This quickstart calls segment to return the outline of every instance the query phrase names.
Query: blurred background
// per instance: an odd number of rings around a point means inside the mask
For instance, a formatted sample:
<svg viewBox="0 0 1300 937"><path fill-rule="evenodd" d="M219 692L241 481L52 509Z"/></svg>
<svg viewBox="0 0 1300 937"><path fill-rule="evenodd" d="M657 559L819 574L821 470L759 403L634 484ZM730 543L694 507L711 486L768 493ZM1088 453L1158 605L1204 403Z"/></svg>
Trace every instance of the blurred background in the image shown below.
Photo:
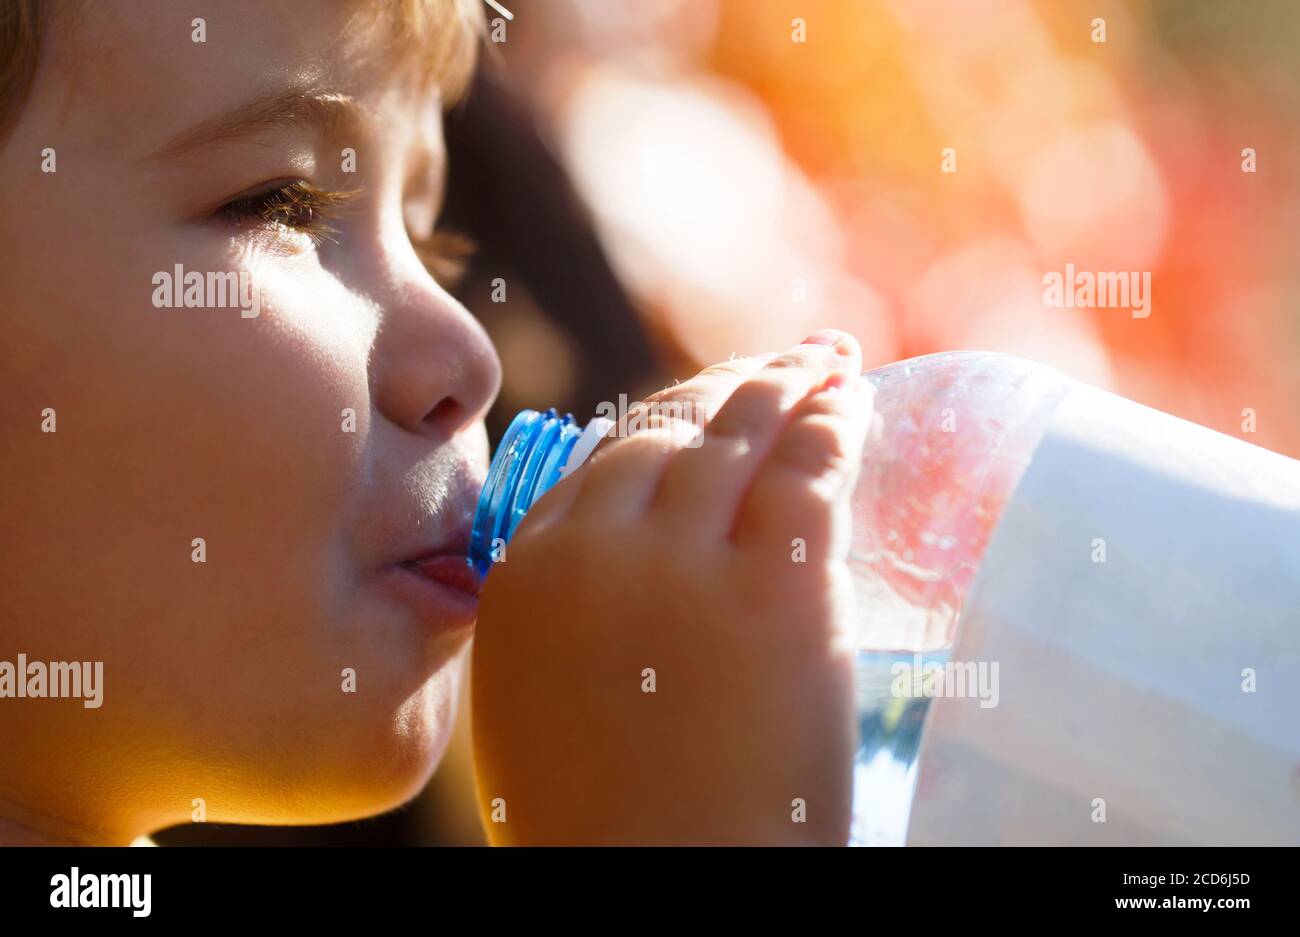
<svg viewBox="0 0 1300 937"><path fill-rule="evenodd" d="M585 418L599 401L638 396L733 354L785 348L821 326L843 327L862 339L868 366L940 350L974 348L1023 354L1123 396L1300 458L1300 172L1299 2L1288 0L762 0L500 0L515 16L510 22L485 4L488 40L475 86L447 120L451 174L445 224L479 244L458 293L489 329L504 361L505 385L489 425L495 439L517 408L554 405ZM157 836L162 843L476 844L483 842L473 795L465 712L461 730L432 784L417 802L382 818L334 827L274 829L193 825ZM1134 319L1126 309L1064 309L1045 306L1043 276L1070 264L1080 271L1151 272L1150 316Z"/></svg>

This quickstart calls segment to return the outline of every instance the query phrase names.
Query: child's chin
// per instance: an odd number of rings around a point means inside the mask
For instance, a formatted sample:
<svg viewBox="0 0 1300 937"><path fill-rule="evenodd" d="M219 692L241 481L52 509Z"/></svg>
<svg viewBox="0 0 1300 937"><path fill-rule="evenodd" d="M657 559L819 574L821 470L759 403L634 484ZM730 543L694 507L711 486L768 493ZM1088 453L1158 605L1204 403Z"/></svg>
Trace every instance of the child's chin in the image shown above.
<svg viewBox="0 0 1300 937"><path fill-rule="evenodd" d="M391 728L388 733L357 740L357 745L341 751L335 744L331 753L338 761L338 767L325 778L324 798L333 805L334 821L317 820L313 822L331 822L362 818L397 808L418 795L427 784L438 765L450 740L453 713L432 712L413 719L418 724Z"/></svg>
<svg viewBox="0 0 1300 937"><path fill-rule="evenodd" d="M273 810L283 810L286 815L272 820L250 821L297 825L343 822L368 817L397 808L418 795L430 779L448 745L454 724L455 700L433 692L412 698L398 715L358 712L346 723L317 731L314 753L295 764L287 764L282 789L288 789L290 796L267 805Z"/></svg>
<svg viewBox="0 0 1300 937"><path fill-rule="evenodd" d="M344 822L374 816L402 806L418 795L429 781L446 747L447 737L430 737L417 743L407 738L386 740L382 745L372 739L369 745L348 751L339 751L335 741L332 752L322 752L322 763L315 766L312 774L298 777L292 799L271 805L273 811L283 810L283 815L250 821L286 825L312 825Z"/></svg>
<svg viewBox="0 0 1300 937"><path fill-rule="evenodd" d="M387 770L379 771L373 765L354 774L348 783L330 792L335 801L331 818L308 821L316 823L339 822L364 818L392 810L405 804L417 796L430 780L445 746L440 746L436 752L431 752L418 762L409 762L405 759L391 763Z"/></svg>

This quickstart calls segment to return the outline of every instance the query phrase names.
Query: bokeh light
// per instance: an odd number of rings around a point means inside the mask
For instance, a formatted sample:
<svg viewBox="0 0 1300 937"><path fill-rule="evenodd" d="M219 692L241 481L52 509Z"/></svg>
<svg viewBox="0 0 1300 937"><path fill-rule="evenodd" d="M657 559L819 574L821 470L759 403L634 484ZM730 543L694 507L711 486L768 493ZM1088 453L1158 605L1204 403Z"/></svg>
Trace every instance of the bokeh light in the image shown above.
<svg viewBox="0 0 1300 937"><path fill-rule="evenodd" d="M1028 355L1139 401L1294 456L1300 455L1300 313L1292 236L1300 210L1294 171L1300 80L1289 50L1300 37L1300 19L1288 2L1262 2L1243 9L1204 0L1037 0L699 0L655 5L520 1L531 22L505 58L557 131L559 149L612 257L677 374L735 353L782 347L823 324L851 329L863 340L869 365L953 347L977 347ZM1071 264L1078 270L1150 273L1151 316L1138 318L1119 308L1058 309L1044 304L1043 276ZM1255 152L1256 172L1242 171L1247 147ZM1253 433L1242 428L1246 408L1257 414Z"/></svg>

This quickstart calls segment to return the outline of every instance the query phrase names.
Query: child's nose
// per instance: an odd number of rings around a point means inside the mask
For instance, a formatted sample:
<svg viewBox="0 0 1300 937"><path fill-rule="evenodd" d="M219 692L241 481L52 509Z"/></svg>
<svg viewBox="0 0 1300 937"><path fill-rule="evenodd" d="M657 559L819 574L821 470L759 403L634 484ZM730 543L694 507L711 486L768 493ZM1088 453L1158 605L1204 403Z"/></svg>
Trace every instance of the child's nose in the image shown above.
<svg viewBox="0 0 1300 937"><path fill-rule="evenodd" d="M375 344L372 375L376 405L385 416L408 431L424 435L449 436L483 418L501 385L501 362L483 328L458 301L428 279L404 292L402 301L387 305Z"/></svg>

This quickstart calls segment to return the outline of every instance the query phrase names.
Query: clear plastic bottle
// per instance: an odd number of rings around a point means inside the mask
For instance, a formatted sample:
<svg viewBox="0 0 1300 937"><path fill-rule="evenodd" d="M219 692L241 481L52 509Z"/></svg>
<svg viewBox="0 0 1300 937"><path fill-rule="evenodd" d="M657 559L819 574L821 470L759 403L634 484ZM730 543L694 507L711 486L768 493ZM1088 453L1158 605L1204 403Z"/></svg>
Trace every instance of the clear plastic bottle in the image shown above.
<svg viewBox="0 0 1300 937"><path fill-rule="evenodd" d="M916 762L929 701L926 671L948 661L965 599L998 522L1070 381L1053 369L1005 354L963 351L929 355L895 363L865 374L876 390L875 409L883 419L883 434L867 443L853 505L852 571L859 619L855 682L859 743L854 772L854 815L851 842L856 845L903 845L916 777Z"/></svg>
<svg viewBox="0 0 1300 937"><path fill-rule="evenodd" d="M902 845L915 781L916 758L930 698L894 692L896 663L913 668L946 661L955 636L962 605L1004 507L1024 472L1069 381L1057 371L1008 355L983 352L949 352L905 360L866 373L876 390L875 409L883 418L884 433L868 442L853 502L853 544L849 561L856 589L859 642L855 680L860 739L855 766L853 845ZM596 420L581 431L570 415L525 410L514 419L495 454L474 520L470 560L483 576L533 502L585 459L610 423Z"/></svg>

